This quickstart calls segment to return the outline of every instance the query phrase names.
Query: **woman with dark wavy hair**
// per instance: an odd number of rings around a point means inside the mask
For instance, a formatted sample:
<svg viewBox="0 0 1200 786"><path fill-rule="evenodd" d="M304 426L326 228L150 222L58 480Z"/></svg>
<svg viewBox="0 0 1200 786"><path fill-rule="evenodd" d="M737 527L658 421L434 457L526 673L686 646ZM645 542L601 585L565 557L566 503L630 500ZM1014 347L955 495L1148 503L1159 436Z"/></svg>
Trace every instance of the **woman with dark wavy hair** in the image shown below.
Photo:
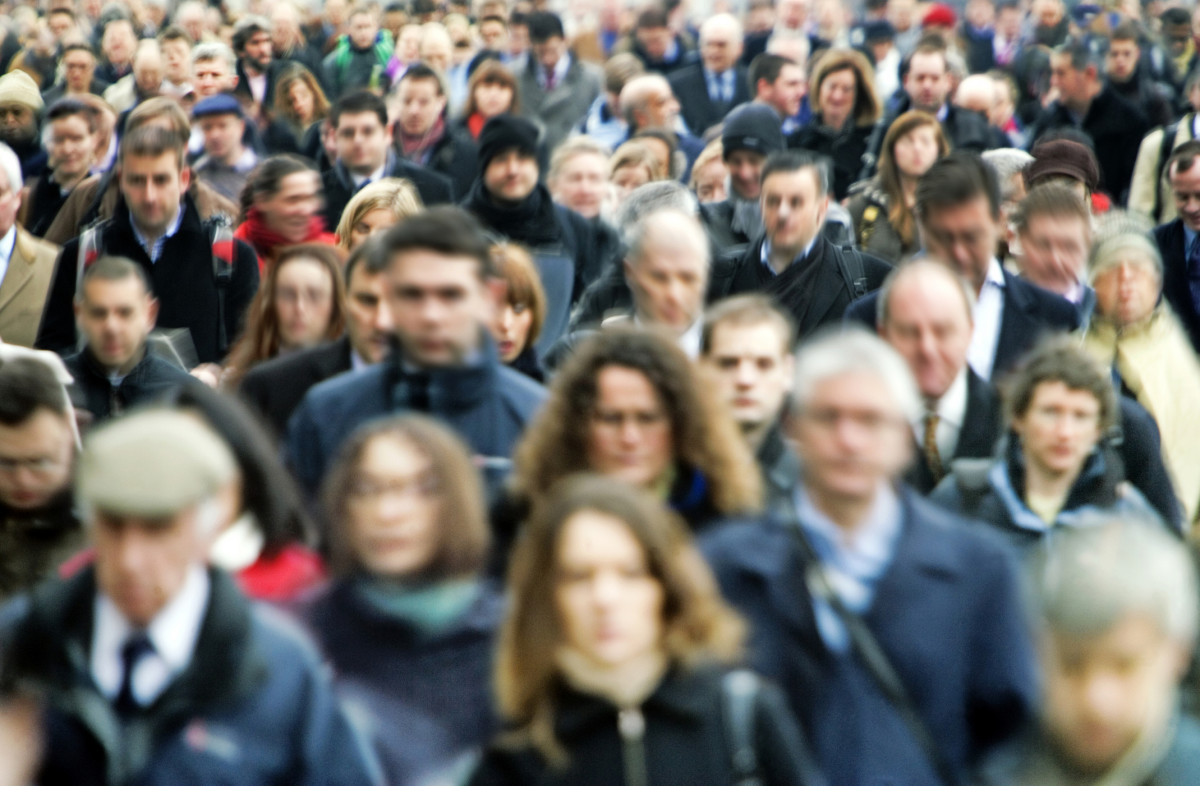
<svg viewBox="0 0 1200 786"><path fill-rule="evenodd" d="M510 610L502 630L495 670L497 701L511 731L489 748L471 782L471 786L651 784L658 786L721 786L745 780L733 778L735 751L746 752L728 731L726 675L740 655L745 625L721 598L710 571L692 543L687 528L652 495L614 479L587 474L563 481L539 504L515 553L509 584ZM755 727L748 740L758 765L752 774L762 786L804 786L815 782L801 735L777 690L742 673L732 679L752 681L745 708Z"/></svg>

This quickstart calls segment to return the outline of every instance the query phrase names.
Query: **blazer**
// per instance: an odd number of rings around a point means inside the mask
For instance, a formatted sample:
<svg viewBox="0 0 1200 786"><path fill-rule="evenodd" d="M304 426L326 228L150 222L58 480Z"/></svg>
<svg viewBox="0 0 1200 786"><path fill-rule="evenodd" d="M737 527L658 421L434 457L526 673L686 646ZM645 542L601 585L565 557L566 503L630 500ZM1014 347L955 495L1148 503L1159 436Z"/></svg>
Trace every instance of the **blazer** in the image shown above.
<svg viewBox="0 0 1200 786"><path fill-rule="evenodd" d="M948 475L951 461L963 458L987 458L992 456L997 442L1003 433L1000 399L992 386L967 367L967 403L957 442L950 460L943 458L944 470ZM922 446L914 440L914 458L904 477L905 482L922 495L928 495L937 484L925 458Z"/></svg>
<svg viewBox="0 0 1200 786"><path fill-rule="evenodd" d="M862 617L893 665L946 760L962 777L969 765L1018 733L1031 717L1037 694L1035 659L1020 597L1017 569L1010 549L991 533L981 533L902 486L898 490L902 521L892 560L877 583L873 601ZM889 783L893 786L929 786L940 782L911 732L856 657L830 650L818 630L816 611L805 580L807 566L795 542L792 522L772 520L726 526L700 538L700 545L728 602L743 615L750 627L747 655L751 666L782 687L811 742L831 786Z"/></svg>
<svg viewBox="0 0 1200 786"><path fill-rule="evenodd" d="M284 435L291 415L299 405L310 388L334 376L352 370L350 340L344 337L335 341L272 359L256 366L246 373L237 389L242 398L264 417L276 436Z"/></svg>
<svg viewBox="0 0 1200 786"><path fill-rule="evenodd" d="M455 200L453 186L449 178L401 159L389 150L384 177L394 177L408 179L416 189L424 205L453 204ZM350 174L339 162L322 174L322 185L325 202L323 213L327 229L332 232L337 228L344 210L356 191Z"/></svg>
<svg viewBox="0 0 1200 786"><path fill-rule="evenodd" d="M996 378L1012 368L1045 332L1070 332L1080 327L1080 315L1078 309L1066 299L1027 282L1004 270L1005 287L1000 331L995 352L992 377ZM877 293L871 293L850 304L845 313L845 321L861 323L872 331L876 331Z"/></svg>
<svg viewBox="0 0 1200 786"><path fill-rule="evenodd" d="M1162 294L1182 323L1194 347L1200 353L1200 315L1192 298L1188 277L1184 227L1181 219L1177 218L1154 229L1154 237L1160 251L1163 263Z"/></svg>
<svg viewBox="0 0 1200 786"><path fill-rule="evenodd" d="M33 347L54 272L58 251L56 246L38 239L17 225L15 246L6 271L0 283L0 339L6 343L29 347Z"/></svg>
<svg viewBox="0 0 1200 786"><path fill-rule="evenodd" d="M672 73L669 78L670 86L681 107L681 113L690 131L697 136L702 136L708 128L721 122L732 109L753 99L749 92L747 70L743 65L736 65L735 69L732 102L713 102L709 94L707 81L702 64L697 63Z"/></svg>
<svg viewBox="0 0 1200 786"><path fill-rule="evenodd" d="M545 133L540 146L550 154L586 116L591 105L602 92L604 76L598 67L590 63L584 63L571 54L571 62L563 79L548 93L538 80L538 65L535 58L530 57L516 73L520 98L520 115L544 127Z"/></svg>

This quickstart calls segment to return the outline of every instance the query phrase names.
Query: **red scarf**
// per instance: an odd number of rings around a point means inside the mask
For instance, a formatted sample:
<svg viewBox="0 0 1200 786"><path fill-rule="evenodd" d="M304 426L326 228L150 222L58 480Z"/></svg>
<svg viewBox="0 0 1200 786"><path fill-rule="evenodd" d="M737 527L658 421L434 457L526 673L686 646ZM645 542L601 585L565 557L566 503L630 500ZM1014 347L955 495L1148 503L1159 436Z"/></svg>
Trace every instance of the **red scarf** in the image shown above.
<svg viewBox="0 0 1200 786"><path fill-rule="evenodd" d="M480 134L488 119L477 111L469 116L467 120L467 127L473 139L478 140Z"/></svg>
<svg viewBox="0 0 1200 786"><path fill-rule="evenodd" d="M440 116L434 124L426 133L414 136L406 133L397 125L397 137L402 158L424 166L433 147L442 138L445 128L444 119Z"/></svg>
<svg viewBox="0 0 1200 786"><path fill-rule="evenodd" d="M264 273L266 266L274 260L277 250L283 247L298 244L289 240L267 226L264 216L255 206L248 210L246 219L237 229L234 234L237 239L244 240L254 248L259 260L260 275ZM325 231L323 218L319 215L315 215L310 219L308 232L301 243L314 242L336 244L336 236Z"/></svg>

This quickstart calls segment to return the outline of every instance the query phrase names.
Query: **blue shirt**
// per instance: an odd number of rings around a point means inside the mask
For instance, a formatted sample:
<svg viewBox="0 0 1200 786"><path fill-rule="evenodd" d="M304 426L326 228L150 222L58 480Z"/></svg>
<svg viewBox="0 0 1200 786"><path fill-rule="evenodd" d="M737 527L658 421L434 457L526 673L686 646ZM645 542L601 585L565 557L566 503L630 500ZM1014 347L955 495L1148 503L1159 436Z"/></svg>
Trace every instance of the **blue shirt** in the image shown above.
<svg viewBox="0 0 1200 786"><path fill-rule="evenodd" d="M131 216L131 224L135 237L149 257L152 263L156 263L161 255L165 240L173 236L180 228L183 212L182 205L180 205L173 220L164 233L151 243L142 233Z"/></svg>
<svg viewBox="0 0 1200 786"><path fill-rule="evenodd" d="M735 88L734 79L736 70L730 69L720 73L714 73L705 68L703 70L705 75L709 97L715 103L730 103L733 99Z"/></svg>
<svg viewBox="0 0 1200 786"><path fill-rule="evenodd" d="M770 272L772 276L778 275L770 263L770 257L771 245L769 239L764 239L761 249L761 261L764 267ZM799 255L794 258L792 264L799 260L807 257L812 251L818 238L820 237L819 231Z"/></svg>

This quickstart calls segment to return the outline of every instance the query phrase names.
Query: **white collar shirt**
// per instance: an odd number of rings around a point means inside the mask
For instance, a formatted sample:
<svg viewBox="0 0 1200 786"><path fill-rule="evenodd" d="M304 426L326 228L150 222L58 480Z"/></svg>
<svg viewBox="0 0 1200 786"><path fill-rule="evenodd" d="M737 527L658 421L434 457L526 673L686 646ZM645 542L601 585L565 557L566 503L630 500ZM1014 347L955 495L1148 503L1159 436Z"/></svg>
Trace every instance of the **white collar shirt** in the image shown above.
<svg viewBox="0 0 1200 786"><path fill-rule="evenodd" d="M968 350L968 363L978 376L986 381L991 379L992 375L1003 315L1006 283L999 263L994 257L990 263L984 284L978 295L974 310L974 330Z"/></svg>
<svg viewBox="0 0 1200 786"><path fill-rule="evenodd" d="M938 417L936 440L939 455L946 465L953 456L965 419L968 398L967 367L964 366L946 391L931 409ZM918 445L924 445L925 423L924 414L912 423L913 431Z"/></svg>

